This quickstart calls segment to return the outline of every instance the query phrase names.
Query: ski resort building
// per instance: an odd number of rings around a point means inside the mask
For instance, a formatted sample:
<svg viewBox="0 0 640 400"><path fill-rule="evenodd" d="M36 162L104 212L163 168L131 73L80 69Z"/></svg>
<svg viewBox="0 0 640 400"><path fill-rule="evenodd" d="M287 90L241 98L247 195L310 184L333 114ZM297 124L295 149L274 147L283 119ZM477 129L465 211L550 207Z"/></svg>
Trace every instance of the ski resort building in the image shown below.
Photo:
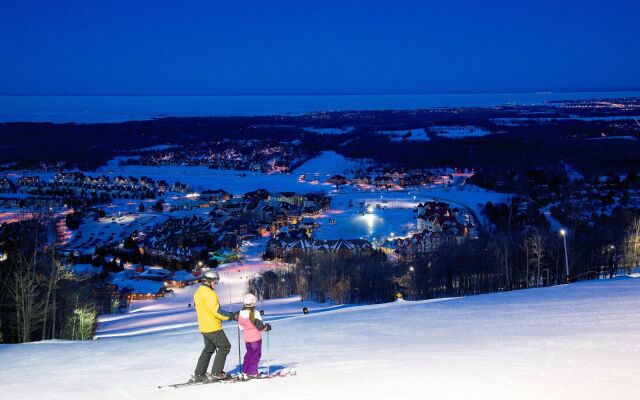
<svg viewBox="0 0 640 400"><path fill-rule="evenodd" d="M300 256L307 253L314 253L318 252L344 254L369 254L373 248L370 242L364 239L357 239L347 240L343 239L331 240L319 240L311 238L299 238L281 239L273 238L267 244L267 248L275 257L282 258L286 256Z"/></svg>

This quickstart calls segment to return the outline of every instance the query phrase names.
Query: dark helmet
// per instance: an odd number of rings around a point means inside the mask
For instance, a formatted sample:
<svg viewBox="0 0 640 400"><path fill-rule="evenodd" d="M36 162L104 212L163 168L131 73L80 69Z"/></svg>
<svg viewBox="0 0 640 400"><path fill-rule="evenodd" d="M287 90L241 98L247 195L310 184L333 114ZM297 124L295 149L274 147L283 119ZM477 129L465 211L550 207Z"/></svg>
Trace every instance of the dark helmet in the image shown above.
<svg viewBox="0 0 640 400"><path fill-rule="evenodd" d="M202 276L204 280L209 281L218 281L220 280L220 276L219 275L216 271L211 270L207 270L209 271L204 272Z"/></svg>

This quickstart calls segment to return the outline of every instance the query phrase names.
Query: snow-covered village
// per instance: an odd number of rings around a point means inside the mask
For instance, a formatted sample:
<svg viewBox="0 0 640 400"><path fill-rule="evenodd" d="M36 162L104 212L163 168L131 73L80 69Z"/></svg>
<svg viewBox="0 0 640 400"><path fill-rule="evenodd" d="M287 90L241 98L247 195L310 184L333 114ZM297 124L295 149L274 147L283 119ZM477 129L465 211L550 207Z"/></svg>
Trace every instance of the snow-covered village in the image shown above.
<svg viewBox="0 0 640 400"><path fill-rule="evenodd" d="M640 397L640 86L636 69L639 51L638 4L567 1L573 6L515 1L504 5L415 2L249 2L115 2L105 4L15 2L2 5L0 15L0 78L0 400L83 399L339 399L471 399L632 400Z"/></svg>

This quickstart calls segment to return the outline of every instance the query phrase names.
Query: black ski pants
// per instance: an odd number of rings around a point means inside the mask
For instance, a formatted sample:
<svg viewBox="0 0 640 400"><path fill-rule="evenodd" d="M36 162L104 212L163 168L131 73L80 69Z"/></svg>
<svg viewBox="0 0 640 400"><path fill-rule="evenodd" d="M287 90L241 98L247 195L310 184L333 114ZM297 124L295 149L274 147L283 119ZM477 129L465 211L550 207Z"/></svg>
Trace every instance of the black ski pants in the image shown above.
<svg viewBox="0 0 640 400"><path fill-rule="evenodd" d="M227 355L230 353L231 345L226 335L222 329L211 333L202 333L205 346L198 360L197 366L195 371L195 375L203 375L205 374L211 358L214 352L216 353L211 372L213 375L223 371Z"/></svg>

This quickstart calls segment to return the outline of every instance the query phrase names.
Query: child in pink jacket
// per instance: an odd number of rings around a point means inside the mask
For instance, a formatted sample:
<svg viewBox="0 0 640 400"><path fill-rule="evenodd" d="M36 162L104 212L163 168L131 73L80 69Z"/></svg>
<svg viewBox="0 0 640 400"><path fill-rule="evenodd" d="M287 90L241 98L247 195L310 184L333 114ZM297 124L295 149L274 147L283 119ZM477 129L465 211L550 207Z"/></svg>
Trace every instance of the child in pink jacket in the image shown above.
<svg viewBox="0 0 640 400"><path fill-rule="evenodd" d="M263 323L260 313L255 310L256 302L256 297L249 293L244 296L243 300L244 306L238 317L238 325L243 334L247 352L245 353L242 372L249 378L254 378L259 377L258 372L258 366L261 356L261 332L271 330L271 326L267 323Z"/></svg>

